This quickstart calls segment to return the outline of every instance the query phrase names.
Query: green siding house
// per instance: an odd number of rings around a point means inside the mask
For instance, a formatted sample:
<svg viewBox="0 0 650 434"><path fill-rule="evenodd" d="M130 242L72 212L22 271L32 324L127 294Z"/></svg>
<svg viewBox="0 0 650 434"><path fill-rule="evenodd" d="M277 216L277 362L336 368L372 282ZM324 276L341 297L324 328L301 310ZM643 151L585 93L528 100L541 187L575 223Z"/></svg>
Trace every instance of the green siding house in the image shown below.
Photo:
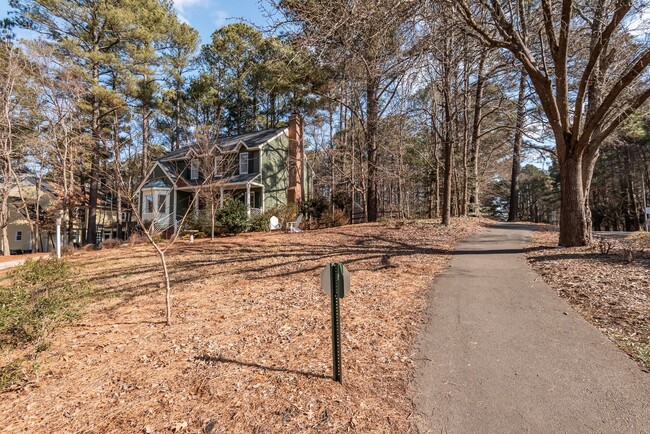
<svg viewBox="0 0 650 434"><path fill-rule="evenodd" d="M217 207L222 205L225 198L232 197L242 201L248 209L249 216L293 202L299 202L302 198L310 195L311 185L311 171L306 168L304 152L302 120L295 114L289 121L289 127L262 131L220 138L217 143L207 146L190 145L168 153L156 161L137 190L140 211L143 222L154 224L157 230L164 231L172 227L177 231L179 223L186 214L197 217L209 207L205 198L210 197Z"/></svg>

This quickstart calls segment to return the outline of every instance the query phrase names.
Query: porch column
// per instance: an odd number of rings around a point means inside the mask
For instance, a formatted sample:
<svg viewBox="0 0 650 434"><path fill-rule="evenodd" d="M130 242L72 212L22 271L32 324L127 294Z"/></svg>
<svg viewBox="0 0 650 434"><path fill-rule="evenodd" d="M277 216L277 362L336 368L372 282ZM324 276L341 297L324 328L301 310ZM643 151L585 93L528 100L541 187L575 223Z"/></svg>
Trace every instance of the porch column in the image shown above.
<svg viewBox="0 0 650 434"><path fill-rule="evenodd" d="M247 183L246 186L246 193L245 202L249 218L250 218L251 214L250 199L250 183Z"/></svg>
<svg viewBox="0 0 650 434"><path fill-rule="evenodd" d="M199 216L199 194L197 190L194 194L194 218L198 220Z"/></svg>
<svg viewBox="0 0 650 434"><path fill-rule="evenodd" d="M222 187L220 187L220 208L223 208L224 200L224 188Z"/></svg>

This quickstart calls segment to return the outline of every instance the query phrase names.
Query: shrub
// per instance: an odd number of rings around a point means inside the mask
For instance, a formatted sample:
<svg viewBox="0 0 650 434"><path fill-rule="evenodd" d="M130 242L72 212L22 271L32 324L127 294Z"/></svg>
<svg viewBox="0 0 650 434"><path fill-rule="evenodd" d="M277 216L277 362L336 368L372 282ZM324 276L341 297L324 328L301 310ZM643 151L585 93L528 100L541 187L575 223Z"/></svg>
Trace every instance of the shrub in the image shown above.
<svg viewBox="0 0 650 434"><path fill-rule="evenodd" d="M251 226L251 231L256 232L266 232L270 231L270 216L266 213L261 213L252 217L250 222Z"/></svg>
<svg viewBox="0 0 650 434"><path fill-rule="evenodd" d="M301 212L308 218L314 218L320 220L329 208L329 203L327 199L323 196L317 196L313 198L302 202L301 201L300 208Z"/></svg>
<svg viewBox="0 0 650 434"><path fill-rule="evenodd" d="M206 238L208 237L206 233L204 232L199 231L199 232L193 234L194 239ZM192 234L188 233L186 233L181 236L181 239L187 240L190 239L190 238Z"/></svg>
<svg viewBox="0 0 650 434"><path fill-rule="evenodd" d="M610 252L613 246L613 242L608 240L603 237L600 237L598 243L598 248L601 254L604 255L608 255Z"/></svg>
<svg viewBox="0 0 650 434"><path fill-rule="evenodd" d="M84 282L76 282L73 278L73 274L67 261L54 259L42 259L40 260L29 260L14 270L11 276L13 280L10 286L0 287L0 347L13 347L22 343L42 341L59 324L63 322L71 322L80 316L81 308L80 300L88 291L88 284Z"/></svg>
<svg viewBox="0 0 650 434"><path fill-rule="evenodd" d="M216 223L228 233L232 234L236 234L247 231L250 225L248 214L246 207L242 202L231 198L228 198L224 203L222 208L219 209L216 219Z"/></svg>
<svg viewBox="0 0 650 434"><path fill-rule="evenodd" d="M122 243L122 241L118 239L107 239L102 242L103 249L104 248L108 249L120 247Z"/></svg>
<svg viewBox="0 0 650 434"><path fill-rule="evenodd" d="M133 232L129 238L127 242L131 245L135 245L144 244L148 242L148 238L143 233L137 232Z"/></svg>
<svg viewBox="0 0 650 434"><path fill-rule="evenodd" d="M183 228L187 230L197 230L205 234L209 234L212 228L210 212L202 213L197 217L192 216L187 219L187 221Z"/></svg>

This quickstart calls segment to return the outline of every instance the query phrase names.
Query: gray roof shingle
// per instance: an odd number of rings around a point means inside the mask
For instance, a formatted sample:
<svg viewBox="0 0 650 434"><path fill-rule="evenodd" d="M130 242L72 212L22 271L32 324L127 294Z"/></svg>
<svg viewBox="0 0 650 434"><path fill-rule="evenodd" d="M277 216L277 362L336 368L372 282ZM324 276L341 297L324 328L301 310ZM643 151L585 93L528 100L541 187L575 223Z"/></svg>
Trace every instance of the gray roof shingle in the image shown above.
<svg viewBox="0 0 650 434"><path fill-rule="evenodd" d="M228 152L234 150L238 145L242 141L247 148L256 148L266 143L287 128L275 128L261 131L226 137L220 137L217 142L218 148L223 152ZM166 154L158 160L162 162L180 158L186 155L190 149L198 149L199 145L188 145Z"/></svg>

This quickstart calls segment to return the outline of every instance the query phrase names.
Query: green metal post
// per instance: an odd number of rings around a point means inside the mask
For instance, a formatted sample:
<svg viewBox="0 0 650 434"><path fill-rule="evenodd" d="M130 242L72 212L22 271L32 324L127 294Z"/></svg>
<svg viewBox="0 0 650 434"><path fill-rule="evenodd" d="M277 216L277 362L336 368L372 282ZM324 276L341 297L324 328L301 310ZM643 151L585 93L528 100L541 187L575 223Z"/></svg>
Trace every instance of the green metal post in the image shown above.
<svg viewBox="0 0 650 434"><path fill-rule="evenodd" d="M331 305L332 327L333 361L333 379L342 384L341 339L340 308L340 294L343 290L343 279L341 265L337 263L330 263L331 281Z"/></svg>

